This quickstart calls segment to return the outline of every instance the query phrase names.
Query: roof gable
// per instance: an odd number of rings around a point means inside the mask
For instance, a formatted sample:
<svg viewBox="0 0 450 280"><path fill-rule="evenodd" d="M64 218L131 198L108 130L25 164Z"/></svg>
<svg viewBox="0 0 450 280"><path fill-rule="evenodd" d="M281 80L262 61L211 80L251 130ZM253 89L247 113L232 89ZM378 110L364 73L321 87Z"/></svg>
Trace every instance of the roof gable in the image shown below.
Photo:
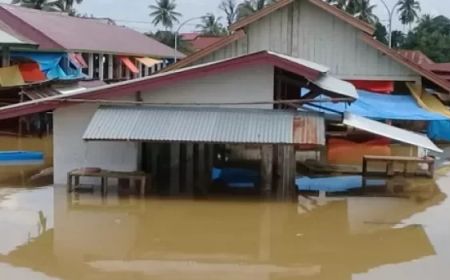
<svg viewBox="0 0 450 280"><path fill-rule="evenodd" d="M321 0L305 0L332 15L360 30L371 35L376 31L373 26L367 23L352 16L346 12L340 9ZM262 18L269 15L278 10L289 5L298 0L278 0L278 1L265 7L265 8L247 17L246 17L230 26L230 31L235 31L245 27L252 23L253 23Z"/></svg>

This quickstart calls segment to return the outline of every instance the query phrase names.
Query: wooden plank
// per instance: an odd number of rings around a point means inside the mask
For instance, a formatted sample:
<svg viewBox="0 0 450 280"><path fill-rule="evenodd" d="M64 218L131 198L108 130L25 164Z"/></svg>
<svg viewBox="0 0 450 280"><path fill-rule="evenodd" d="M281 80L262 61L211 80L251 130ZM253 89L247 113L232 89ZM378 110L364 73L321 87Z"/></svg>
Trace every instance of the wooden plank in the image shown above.
<svg viewBox="0 0 450 280"><path fill-rule="evenodd" d="M170 144L170 194L175 195L175 194L179 194L180 190L180 143L174 143Z"/></svg>
<svg viewBox="0 0 450 280"><path fill-rule="evenodd" d="M261 179L262 177L261 184L261 192L263 196L267 197L271 196L272 192L273 176L273 163L274 155L273 157L274 149L272 145L262 145L261 148Z"/></svg>
<svg viewBox="0 0 450 280"><path fill-rule="evenodd" d="M278 161L280 165L279 167L281 174L279 185L278 184L277 196L279 200L289 200L296 196L295 181L296 172L295 159L295 150L293 145L284 145L280 147L279 157Z"/></svg>
<svg viewBox="0 0 450 280"><path fill-rule="evenodd" d="M186 161L185 174L186 190L187 194L192 195L194 194L194 145L190 143L186 144Z"/></svg>
<svg viewBox="0 0 450 280"><path fill-rule="evenodd" d="M205 156L205 144L198 144L198 148L197 167L198 178L197 182L198 188L203 194L206 194L207 192L205 168L206 167Z"/></svg>

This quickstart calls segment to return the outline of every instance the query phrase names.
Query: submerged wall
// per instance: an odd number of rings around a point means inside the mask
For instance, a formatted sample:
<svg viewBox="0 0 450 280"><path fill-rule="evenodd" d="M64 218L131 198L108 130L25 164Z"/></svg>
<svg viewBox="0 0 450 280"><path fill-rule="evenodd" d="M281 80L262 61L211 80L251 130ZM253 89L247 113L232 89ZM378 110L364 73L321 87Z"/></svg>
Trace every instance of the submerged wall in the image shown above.
<svg viewBox="0 0 450 280"><path fill-rule="evenodd" d="M99 167L105 169L119 171L136 171L138 167L138 144L129 142L86 142L82 140L82 136L98 106L94 104L84 104L61 108L54 111L54 184L66 184L67 180L67 172L82 167Z"/></svg>

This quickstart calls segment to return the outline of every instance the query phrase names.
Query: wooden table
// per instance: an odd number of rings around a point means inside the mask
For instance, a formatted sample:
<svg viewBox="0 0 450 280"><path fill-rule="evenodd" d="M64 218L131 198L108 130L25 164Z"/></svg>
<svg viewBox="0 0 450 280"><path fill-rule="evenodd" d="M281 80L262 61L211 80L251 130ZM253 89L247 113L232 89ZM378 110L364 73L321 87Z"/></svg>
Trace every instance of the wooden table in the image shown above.
<svg viewBox="0 0 450 280"><path fill-rule="evenodd" d="M382 163L386 163L386 170L384 175L391 176L395 175L394 164L397 163L403 164L404 168L403 173L406 176L410 175L419 176L424 176L434 178L435 163L435 159L430 157L421 158L415 157L388 156L364 156L363 161L363 169L362 173L363 177L370 175L380 175L380 173L368 172L368 167L369 163L376 163L374 162ZM424 173L409 173L407 168L409 163L423 163L428 165L428 170Z"/></svg>
<svg viewBox="0 0 450 280"><path fill-rule="evenodd" d="M101 178L101 184L102 194L106 195L108 191L108 180L111 178L121 180L129 180L130 182L135 181L140 181L140 193L143 197L146 192L147 174L143 172L121 172L102 170L99 172L86 172L82 170L79 169L68 172L67 176L68 191L72 192L74 188L80 186L80 177L95 178Z"/></svg>

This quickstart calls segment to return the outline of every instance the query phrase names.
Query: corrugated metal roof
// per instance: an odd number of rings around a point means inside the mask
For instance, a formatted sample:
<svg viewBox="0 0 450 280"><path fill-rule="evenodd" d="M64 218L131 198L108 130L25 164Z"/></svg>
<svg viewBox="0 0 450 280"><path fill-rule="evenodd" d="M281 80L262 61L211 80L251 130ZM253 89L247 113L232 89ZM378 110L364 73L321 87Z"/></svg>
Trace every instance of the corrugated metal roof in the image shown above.
<svg viewBox="0 0 450 280"><path fill-rule="evenodd" d="M442 153L443 151L434 144L427 136L389 125L363 117L348 112L344 114L344 124L365 131L378 135L401 142L424 148L430 150Z"/></svg>
<svg viewBox="0 0 450 280"><path fill-rule="evenodd" d="M41 49L61 49L84 52L101 52L128 55L150 56L154 57L165 58L173 57L175 53L173 49L161 43L156 40L136 31L126 27L106 23L102 20L68 16L61 13L49 12L25 8L14 5L0 4L0 18L17 33L39 44ZM183 58L184 54L177 52L178 58Z"/></svg>
<svg viewBox="0 0 450 280"><path fill-rule="evenodd" d="M200 108L170 107L114 106L102 106L98 110L91 121L83 137L84 140L93 141L103 141L107 140L122 141L162 141L185 142L230 143L275 144L306 144L324 145L324 120L321 115L309 113L302 113L283 111L248 109ZM308 132L308 139L294 137L294 116L303 118L306 124L303 129ZM296 143L295 140L305 141Z"/></svg>

